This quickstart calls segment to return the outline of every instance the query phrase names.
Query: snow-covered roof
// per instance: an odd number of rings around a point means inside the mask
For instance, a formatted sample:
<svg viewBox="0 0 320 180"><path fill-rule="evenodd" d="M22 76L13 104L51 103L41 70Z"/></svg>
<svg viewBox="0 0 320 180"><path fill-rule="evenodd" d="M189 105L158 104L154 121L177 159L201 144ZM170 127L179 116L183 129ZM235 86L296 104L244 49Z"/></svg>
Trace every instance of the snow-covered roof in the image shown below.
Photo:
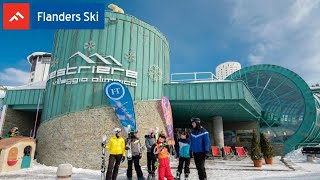
<svg viewBox="0 0 320 180"><path fill-rule="evenodd" d="M310 87L311 90L320 90L320 86L315 86L317 87Z"/></svg>
<svg viewBox="0 0 320 180"><path fill-rule="evenodd" d="M51 57L51 53L45 52L35 52L31 54L30 54L27 58L29 62L30 63L31 63L30 60L31 57L36 56L50 55Z"/></svg>
<svg viewBox="0 0 320 180"><path fill-rule="evenodd" d="M46 85L46 81L41 81L43 82L38 82L27 84L28 85L17 86L9 90L16 90L31 89L45 89Z"/></svg>

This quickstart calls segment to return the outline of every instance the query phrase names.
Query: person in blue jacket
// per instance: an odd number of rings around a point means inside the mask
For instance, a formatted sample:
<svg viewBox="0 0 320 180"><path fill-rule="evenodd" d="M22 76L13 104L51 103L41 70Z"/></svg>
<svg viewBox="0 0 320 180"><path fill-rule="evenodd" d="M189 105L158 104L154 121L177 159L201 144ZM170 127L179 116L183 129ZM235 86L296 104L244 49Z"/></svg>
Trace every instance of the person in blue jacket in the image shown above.
<svg viewBox="0 0 320 180"><path fill-rule="evenodd" d="M207 180L207 178L205 168L205 160L209 155L210 144L210 140L209 135L206 129L203 128L200 124L200 118L191 118L192 127L191 136L191 151L192 151L197 170L198 170L198 175L200 180Z"/></svg>
<svg viewBox="0 0 320 180"><path fill-rule="evenodd" d="M190 167L189 169L190 161L190 140L188 134L186 134L183 130L180 135L180 139L179 139L177 144L178 150L179 163L177 172L176 173L176 180L180 180L180 177L182 173L183 165L184 163L184 166L185 180L187 180L189 176L190 172Z"/></svg>

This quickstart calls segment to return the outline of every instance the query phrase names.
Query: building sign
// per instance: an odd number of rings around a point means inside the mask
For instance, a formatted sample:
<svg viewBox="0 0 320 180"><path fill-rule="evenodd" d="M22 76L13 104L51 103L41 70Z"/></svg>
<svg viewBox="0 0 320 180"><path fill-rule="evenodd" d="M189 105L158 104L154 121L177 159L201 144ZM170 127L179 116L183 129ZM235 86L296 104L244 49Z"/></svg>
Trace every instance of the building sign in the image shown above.
<svg viewBox="0 0 320 180"><path fill-rule="evenodd" d="M252 140L253 134L253 130L238 130L236 131L237 141L239 143L250 143Z"/></svg>
<svg viewBox="0 0 320 180"><path fill-rule="evenodd" d="M82 83L90 82L95 83L104 83L112 81L117 81L122 83L128 86L136 87L137 83L136 81L138 74L136 71L129 70L122 68L122 64L116 59L112 56L106 56L95 53L89 56L85 55L79 51L69 57L68 61L74 58L79 57L83 60L89 65L85 66L71 66L68 62L66 67L59 69L54 71L49 74L48 79L49 80L53 79L53 85L57 85L64 84L68 85ZM66 76L70 75L85 74L89 73L97 75L93 77L67 78ZM114 79L106 78L105 75L115 75L113 74L125 77L131 80ZM105 65L96 65L96 62L90 59L94 57L101 61ZM115 65L116 67L110 66Z"/></svg>

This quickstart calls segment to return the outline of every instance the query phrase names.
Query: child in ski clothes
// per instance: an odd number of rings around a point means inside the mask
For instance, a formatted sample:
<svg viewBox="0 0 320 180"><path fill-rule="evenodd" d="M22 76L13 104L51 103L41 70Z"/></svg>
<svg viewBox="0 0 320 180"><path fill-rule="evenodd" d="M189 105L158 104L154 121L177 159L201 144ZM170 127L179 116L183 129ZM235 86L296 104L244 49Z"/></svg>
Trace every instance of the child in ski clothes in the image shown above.
<svg viewBox="0 0 320 180"><path fill-rule="evenodd" d="M158 172L158 180L164 180L164 178L167 178L167 180L174 180L174 178L171 172L169 156L169 147L166 142L166 137L164 134L160 134L157 143L154 150L154 154L158 154L159 163Z"/></svg>
<svg viewBox="0 0 320 180"><path fill-rule="evenodd" d="M176 173L176 179L180 179L181 174L182 174L183 165L184 163L184 168L185 178L187 179L189 175L190 171L189 164L190 166L190 141L188 136L185 132L181 132L180 139L179 138L177 145L178 143L179 155L179 162L178 169Z"/></svg>
<svg viewBox="0 0 320 180"><path fill-rule="evenodd" d="M155 167L154 165L156 161L156 159L153 153L151 148L155 143L155 131L152 127L151 129L150 127L148 135L145 136L145 143L147 150L147 164L149 176L154 176L155 171Z"/></svg>
<svg viewBox="0 0 320 180"><path fill-rule="evenodd" d="M131 180L132 178L132 164L134 164L135 170L137 174L138 180L140 180L144 179L140 164L139 165L139 161L141 158L141 144L139 139L136 134L138 132L136 131L131 131L126 141L126 150L128 150L131 148L132 157L130 160L128 157L128 161L127 176L128 180Z"/></svg>
<svg viewBox="0 0 320 180"><path fill-rule="evenodd" d="M114 134L115 134L109 141L106 147L107 150L108 148L110 152L109 159L108 167L106 175L106 180L116 180L117 178L120 162L123 162L125 159L125 142L121 134L121 129L119 128L115 128L114 130Z"/></svg>

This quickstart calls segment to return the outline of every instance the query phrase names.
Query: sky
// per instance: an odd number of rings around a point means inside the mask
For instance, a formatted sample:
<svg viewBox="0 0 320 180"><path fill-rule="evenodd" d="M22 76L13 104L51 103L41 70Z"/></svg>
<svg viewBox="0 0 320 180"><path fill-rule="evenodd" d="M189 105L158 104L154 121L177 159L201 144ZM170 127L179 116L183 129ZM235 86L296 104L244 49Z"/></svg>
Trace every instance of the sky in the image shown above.
<svg viewBox="0 0 320 180"><path fill-rule="evenodd" d="M216 66L226 61L239 61L243 67L259 64L273 64L285 67L297 73L310 85L320 83L320 20L320 0L267 0L263 1L249 0L188 0L147 0L67 0L70 2L104 2L106 5L112 3L116 4L128 14L132 15L156 27L166 36L170 46L171 73L190 72L215 72ZM54 30L5 31L0 29L0 84L10 86L26 84L29 74L30 66L27 61L26 57L33 52L38 51L51 52L53 41ZM22 0L6 0L6 2L18 2ZM31 0L31 2L44 2L41 0ZM62 2L66 2L66 0L55 0ZM0 11L2 17L2 7Z"/></svg>

